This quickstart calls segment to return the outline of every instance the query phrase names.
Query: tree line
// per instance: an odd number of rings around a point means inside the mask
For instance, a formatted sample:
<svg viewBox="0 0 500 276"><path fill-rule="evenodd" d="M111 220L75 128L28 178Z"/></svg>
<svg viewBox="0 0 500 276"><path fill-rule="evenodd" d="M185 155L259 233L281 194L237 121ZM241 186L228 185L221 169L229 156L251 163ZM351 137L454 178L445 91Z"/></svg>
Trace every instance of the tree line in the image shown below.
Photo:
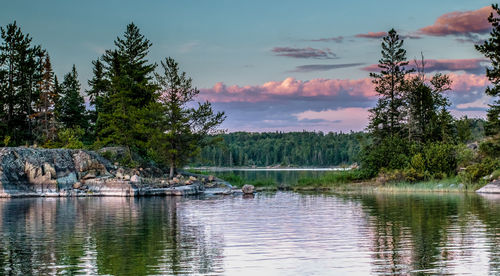
<svg viewBox="0 0 500 276"><path fill-rule="evenodd" d="M117 37L114 41L114 48L106 50L104 54L93 62L93 77L88 82L89 88L85 93L89 98L90 108L86 107L79 80L76 65L64 76L61 83L54 73L48 52L39 45L34 45L30 34L24 34L16 22L1 27L0 56L0 138L4 146L37 145L45 147L98 148L109 146L122 146L127 149L128 157L124 162L128 165L134 166L138 162L132 158L132 152L136 152L145 159L170 167L170 176L191 157L199 152L201 146L211 142L209 134L216 134L225 117L224 112L214 112L209 102L199 103L194 107L190 103L200 91L192 85L192 79L179 69L179 64L173 59L169 57L161 61L160 66L147 60L152 43L141 34L139 29L134 23L128 24L122 37Z"/></svg>
<svg viewBox="0 0 500 276"><path fill-rule="evenodd" d="M305 131L301 132L267 132L261 133L239 132L223 134L218 137L223 139L220 144L216 145L207 146L202 149L201 154L192 160L191 164L197 166L203 165L210 166L258 166L262 167L267 166L317 166L321 167L336 166L344 164L351 164L359 161L359 153L362 140L368 139L366 133L361 132L341 133L336 133L308 132Z"/></svg>

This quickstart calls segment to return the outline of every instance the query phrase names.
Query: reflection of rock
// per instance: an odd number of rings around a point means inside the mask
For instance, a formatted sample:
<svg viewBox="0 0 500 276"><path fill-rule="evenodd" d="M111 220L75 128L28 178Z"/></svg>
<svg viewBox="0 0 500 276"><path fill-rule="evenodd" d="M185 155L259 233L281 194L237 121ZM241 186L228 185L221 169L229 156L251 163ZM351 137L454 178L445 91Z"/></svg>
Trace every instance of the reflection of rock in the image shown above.
<svg viewBox="0 0 500 276"><path fill-rule="evenodd" d="M243 194L243 196L241 196L245 199L253 199L254 198L254 194L252 193L250 194Z"/></svg>
<svg viewBox="0 0 500 276"><path fill-rule="evenodd" d="M494 180L476 191L478 193L496 193L500 194L500 180Z"/></svg>
<svg viewBox="0 0 500 276"><path fill-rule="evenodd" d="M253 194L254 192L254 186L252 185L245 184L242 188L242 192L245 194Z"/></svg>

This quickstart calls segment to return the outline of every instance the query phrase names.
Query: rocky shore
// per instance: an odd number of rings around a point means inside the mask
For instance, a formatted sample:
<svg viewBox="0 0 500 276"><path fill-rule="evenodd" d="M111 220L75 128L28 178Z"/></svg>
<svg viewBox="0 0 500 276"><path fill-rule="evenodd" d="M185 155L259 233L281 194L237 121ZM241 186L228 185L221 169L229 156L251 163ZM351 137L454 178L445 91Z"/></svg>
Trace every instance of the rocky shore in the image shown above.
<svg viewBox="0 0 500 276"><path fill-rule="evenodd" d="M204 176L185 173L169 179L160 171L149 168L130 169L118 166L93 151L62 149L18 148L0 148L0 197L28 197L32 196L43 197L78 196L171 196L197 195L204 193L214 194L223 193L228 194L234 192L230 184L212 176Z"/></svg>

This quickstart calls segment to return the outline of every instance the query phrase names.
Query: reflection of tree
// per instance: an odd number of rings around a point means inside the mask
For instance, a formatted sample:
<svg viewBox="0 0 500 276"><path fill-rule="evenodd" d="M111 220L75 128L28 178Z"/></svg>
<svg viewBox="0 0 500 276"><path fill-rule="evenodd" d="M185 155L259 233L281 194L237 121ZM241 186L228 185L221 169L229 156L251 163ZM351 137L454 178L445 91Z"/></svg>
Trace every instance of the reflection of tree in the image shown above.
<svg viewBox="0 0 500 276"><path fill-rule="evenodd" d="M208 273L213 272L215 268L214 262L217 257L222 255L221 245L212 243L202 224L191 223L187 217L179 218L177 207L182 198L153 198L140 199L128 198L24 199L4 200L0 201L0 229L3 236L0 240L0 272L11 271L15 274L29 275L34 274L73 274L80 272L119 275L174 274L181 272Z"/></svg>
<svg viewBox="0 0 500 276"><path fill-rule="evenodd" d="M500 211L500 195L487 195L484 197L476 197L471 205L470 212L474 214L485 226L489 245L490 259L489 263L490 267L490 272L500 273Z"/></svg>
<svg viewBox="0 0 500 276"><path fill-rule="evenodd" d="M455 256L444 249L453 237L450 230L453 224L468 220L467 215L468 206L462 207L469 202L465 197L457 195L410 195L379 194L362 196L360 200L369 217L371 227L374 257L374 273L403 273L412 270L432 270L440 267L443 261L452 260ZM458 226L463 234L462 238L468 234L467 226L462 224ZM469 243L465 238L458 242ZM468 254L466 249L463 254Z"/></svg>

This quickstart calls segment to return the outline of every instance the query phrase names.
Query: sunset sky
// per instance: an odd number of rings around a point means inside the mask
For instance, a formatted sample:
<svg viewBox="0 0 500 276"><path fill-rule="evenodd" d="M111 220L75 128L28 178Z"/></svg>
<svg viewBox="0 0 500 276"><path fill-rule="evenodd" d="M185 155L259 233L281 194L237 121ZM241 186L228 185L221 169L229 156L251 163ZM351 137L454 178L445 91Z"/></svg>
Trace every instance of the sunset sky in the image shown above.
<svg viewBox="0 0 500 276"><path fill-rule="evenodd" d="M489 99L483 92L488 83L484 74L486 62L472 46L485 38L490 30L487 18L490 12L490 1L477 0L403 1L399 0L369 1L233 1L205 0L191 1L5 1L0 12L0 24L4 26L16 20L24 32L30 33L35 43L41 44L50 54L56 74L60 77L76 63L84 90L91 75L91 61L113 46L113 40L124 32L126 24L133 21L153 44L148 60L158 63L162 58L170 56L177 60L201 91L199 100L210 100L217 110L224 110L228 117L222 128L232 131L336 131L363 130L367 123L367 110L375 104L376 98L368 74L379 60L381 37L393 26L404 38L409 59L419 58L421 51L427 60L427 72L447 72L454 82L453 91L447 92L452 102L451 111L455 116L484 117Z"/></svg>

